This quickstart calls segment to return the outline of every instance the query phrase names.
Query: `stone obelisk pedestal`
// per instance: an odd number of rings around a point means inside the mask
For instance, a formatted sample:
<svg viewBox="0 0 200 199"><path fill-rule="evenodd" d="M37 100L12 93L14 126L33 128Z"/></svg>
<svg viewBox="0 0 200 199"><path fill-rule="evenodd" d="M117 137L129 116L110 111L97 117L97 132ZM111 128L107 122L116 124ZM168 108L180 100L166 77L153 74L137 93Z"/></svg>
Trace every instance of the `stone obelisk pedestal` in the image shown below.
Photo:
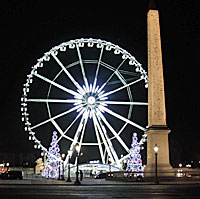
<svg viewBox="0 0 200 199"><path fill-rule="evenodd" d="M150 1L150 7L148 13L147 19L148 43L148 76L149 80L148 85L148 130L146 131L147 135L147 164L145 170L147 172L155 172L155 156L154 147L156 144L159 148L157 159L158 172L168 172L173 170L169 162L169 152L168 135L170 131L167 126L166 121L165 96L164 86L163 67L162 59L161 42L160 34L159 15L158 10L157 10L153 1Z"/></svg>

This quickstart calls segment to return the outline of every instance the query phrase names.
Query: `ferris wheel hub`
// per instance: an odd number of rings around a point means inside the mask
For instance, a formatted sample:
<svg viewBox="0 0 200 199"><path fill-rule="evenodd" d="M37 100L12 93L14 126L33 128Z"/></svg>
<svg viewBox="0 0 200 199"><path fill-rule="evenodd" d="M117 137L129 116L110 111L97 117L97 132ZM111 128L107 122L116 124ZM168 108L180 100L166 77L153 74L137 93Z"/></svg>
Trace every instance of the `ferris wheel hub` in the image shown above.
<svg viewBox="0 0 200 199"><path fill-rule="evenodd" d="M93 96L89 96L87 100L87 103L91 105L93 105L96 101L95 97Z"/></svg>

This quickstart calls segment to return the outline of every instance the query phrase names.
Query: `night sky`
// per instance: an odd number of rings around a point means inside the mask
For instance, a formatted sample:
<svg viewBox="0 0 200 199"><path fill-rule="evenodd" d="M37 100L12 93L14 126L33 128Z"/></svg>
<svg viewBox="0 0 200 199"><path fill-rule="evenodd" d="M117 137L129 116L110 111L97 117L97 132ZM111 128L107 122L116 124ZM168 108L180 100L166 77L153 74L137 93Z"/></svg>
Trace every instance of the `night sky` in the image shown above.
<svg viewBox="0 0 200 199"><path fill-rule="evenodd" d="M35 152L32 143L28 141L21 119L20 104L20 100L22 93L23 84L26 79L26 75L31 71L31 66L35 64L37 59L41 57L54 46L68 40L79 38L99 38L114 43L133 54L147 72L147 22L146 18L148 7L148 0L133 0L131 5L120 2L112 6L104 4L84 5L78 5L78 1L73 3L63 4L58 1L53 2L33 1L2 1L0 8L0 41L1 49L0 64L1 76L0 80L1 90L1 96L0 100L1 106L1 127L0 152L9 152L13 153L30 152ZM199 116L199 63L200 41L200 0L161 0L157 2L160 15L160 20L162 44L166 99L167 121L168 126L172 131L169 137L170 145L171 160L173 165L179 162L186 162L191 160L200 161L200 154L199 143L200 139Z"/></svg>

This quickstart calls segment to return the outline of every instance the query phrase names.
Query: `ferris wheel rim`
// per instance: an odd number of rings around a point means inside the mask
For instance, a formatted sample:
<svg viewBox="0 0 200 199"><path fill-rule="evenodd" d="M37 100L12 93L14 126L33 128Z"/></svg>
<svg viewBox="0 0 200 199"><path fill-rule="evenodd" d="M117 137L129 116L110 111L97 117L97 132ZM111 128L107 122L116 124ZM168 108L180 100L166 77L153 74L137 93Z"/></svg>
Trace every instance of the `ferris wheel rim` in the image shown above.
<svg viewBox="0 0 200 199"><path fill-rule="evenodd" d="M43 61L47 61L48 57L51 56L55 59L62 69L61 73L64 71L67 75L66 68L62 66L61 62L59 60L56 56L57 51L65 47L73 48L76 47L78 54L79 59L76 63L81 65L82 74L86 88L89 90L89 86L88 81L84 72L83 61L81 57L80 49L84 43L93 45L95 44L103 49L109 46L110 49L115 49L117 54L123 53L123 60L131 59L129 60L133 62L132 64L137 66L138 71L141 75L141 77L136 83L139 81L144 80L147 85L148 79L146 72L142 68L140 63L129 53L118 46L106 41L97 39L77 39L75 40L70 40L69 42L65 42L53 48L40 59L39 59L37 64L33 68L31 73L37 77L42 79L50 83L48 94L49 95L52 85L57 87L65 91L74 96L78 95L82 92L84 92L84 88L83 88L75 81L73 82L74 84L80 92L75 92L69 89L64 88L60 85L54 82L56 78L52 81L49 80L42 76L37 73L37 69L41 65ZM145 131L146 129L127 119L112 111L110 111L104 106L102 109L111 115L126 122L125 125L130 124L141 129L141 130ZM119 137L120 133L113 132L113 128L109 125L105 117L101 114L100 110L98 116L93 120L99 121L103 120L108 125L110 130L114 133L114 136L107 139L111 140L115 138L121 139ZM49 116L50 116L49 120L54 123L54 126L56 126L54 119L52 119L48 103L49 103L51 99L48 99L46 102ZM35 137L35 142L40 145L43 150L47 152L46 148L41 144L39 140ZM101 64L101 58L103 51L102 49L101 53L99 58L97 67L99 68ZM115 90L101 96L101 97L105 97L118 91L117 89ZM135 84L133 83L126 84L125 82L125 86L120 87L120 90L124 88L129 88L130 85ZM97 74L94 79L94 83L93 83L92 87L93 91L97 82ZM132 102L128 105L139 105L140 102ZM34 136L34 132L32 132L32 128L28 125L30 132L30 134ZM32 101L27 99L26 94L23 101ZM100 87L100 93L106 84ZM85 116L88 120L88 113L84 112ZM72 68L74 63L72 63L67 66ZM69 137L66 139L70 139L73 143L75 140ZM109 104L116 103L118 102L110 101ZM69 74L71 81L73 78ZM147 105L147 103L143 103L143 105ZM31 75L28 79L29 80L31 79ZM99 146L99 143L94 143ZM104 66L107 64L103 62ZM96 128L100 128L97 125ZM77 110L74 109L70 111ZM25 110L24 114L27 112ZM57 128L55 128L59 131L57 126ZM83 145L85 143L80 143ZM94 145L92 142L91 145ZM92 60L87 60L90 61ZM124 141L119 141L122 142Z"/></svg>

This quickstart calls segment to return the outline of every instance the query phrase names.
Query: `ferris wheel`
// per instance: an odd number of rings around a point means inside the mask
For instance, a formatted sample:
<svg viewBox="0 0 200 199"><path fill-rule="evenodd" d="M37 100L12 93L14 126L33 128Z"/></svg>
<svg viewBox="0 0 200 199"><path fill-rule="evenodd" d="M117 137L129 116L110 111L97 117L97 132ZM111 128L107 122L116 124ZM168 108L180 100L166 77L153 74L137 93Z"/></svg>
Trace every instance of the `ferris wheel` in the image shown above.
<svg viewBox="0 0 200 199"><path fill-rule="evenodd" d="M78 143L80 147L93 147L86 151L88 154L93 153L93 148L97 149L101 162L105 164L109 161L112 164L120 167L122 160L126 158L130 151L127 142L128 132L133 132L133 129L140 131L142 134L139 145L143 144L146 137L144 124L137 123L137 114L141 111L135 111L137 107L147 107L148 104L143 96L146 91L140 91L148 87L148 78L147 74L135 57L119 46L103 40L102 39L77 39L62 43L44 54L42 58L38 59L36 64L32 68L31 72L27 77L23 90L22 103L22 120L25 124L25 130L29 135L29 139L35 142L34 147L42 150L42 153L48 153L54 156L48 149L52 130L55 130L60 134L57 143L63 146L65 151L69 150L74 151L75 145ZM69 160L69 155L66 156L65 162ZM60 160L59 156L54 158ZM123 152L123 157L119 154Z"/></svg>

